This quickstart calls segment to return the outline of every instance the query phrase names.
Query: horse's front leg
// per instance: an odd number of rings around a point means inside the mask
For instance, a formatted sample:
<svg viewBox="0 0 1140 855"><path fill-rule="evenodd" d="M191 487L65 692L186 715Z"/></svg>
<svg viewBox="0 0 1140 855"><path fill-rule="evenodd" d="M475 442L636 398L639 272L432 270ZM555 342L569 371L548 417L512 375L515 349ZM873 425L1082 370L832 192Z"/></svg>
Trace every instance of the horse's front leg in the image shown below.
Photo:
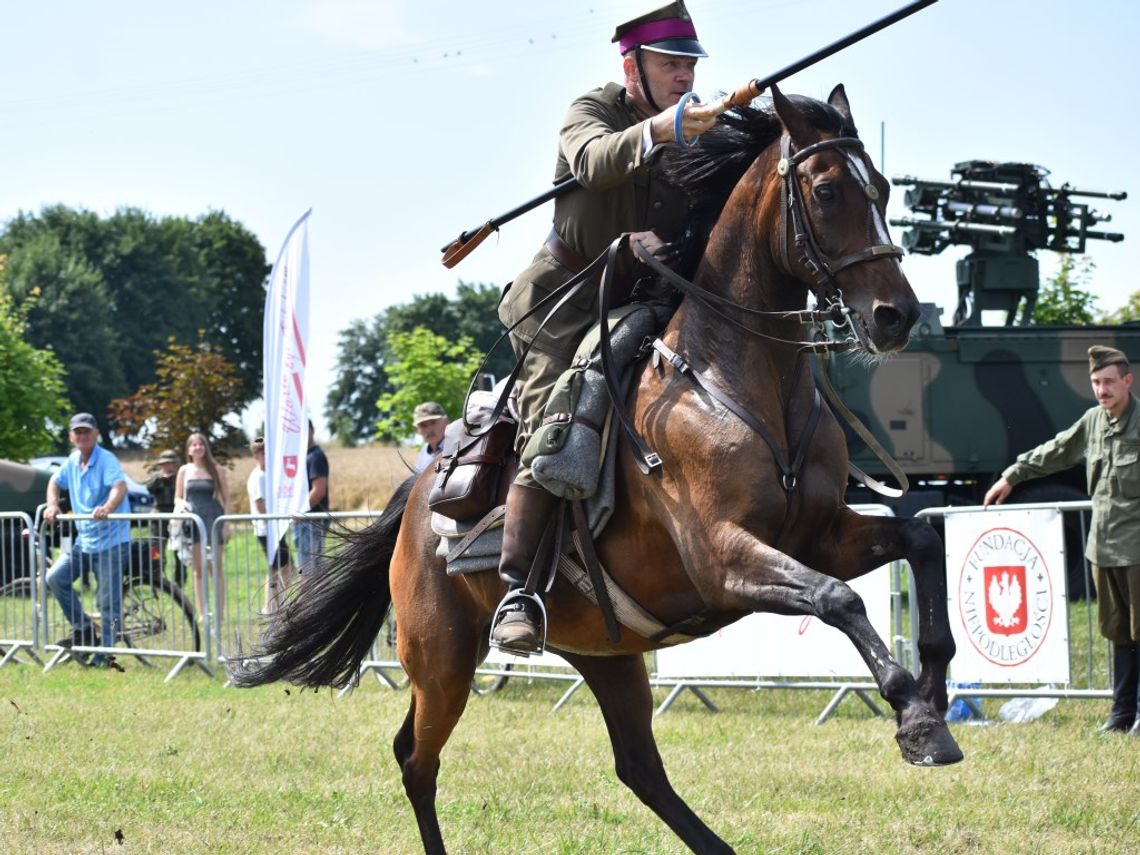
<svg viewBox="0 0 1140 855"><path fill-rule="evenodd" d="M826 535L815 539L806 560L821 571L845 581L861 576L882 565L901 559L909 562L914 578L918 623L918 646L920 670L917 679L918 691L944 715L947 709L946 675L955 647L947 611L947 584L942 560L943 544L935 529L924 521L912 518L866 516L844 507L836 516Z"/></svg>
<svg viewBox="0 0 1140 855"><path fill-rule="evenodd" d="M816 571L765 544L738 526L720 525L713 538L721 572L702 579L698 586L706 602L727 611L753 611L795 615L812 615L843 632L852 641L873 676L885 701L896 711L899 723L896 738L905 759L918 765L942 765L960 761L963 755L933 703L921 694L913 676L895 660L868 620L862 600L845 582Z"/></svg>

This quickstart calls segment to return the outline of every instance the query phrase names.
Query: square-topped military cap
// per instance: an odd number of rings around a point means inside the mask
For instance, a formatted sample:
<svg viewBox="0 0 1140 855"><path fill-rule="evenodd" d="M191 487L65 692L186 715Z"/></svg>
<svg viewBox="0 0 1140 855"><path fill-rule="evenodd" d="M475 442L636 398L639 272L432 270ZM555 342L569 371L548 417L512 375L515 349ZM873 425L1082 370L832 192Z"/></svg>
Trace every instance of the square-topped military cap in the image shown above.
<svg viewBox="0 0 1140 855"><path fill-rule="evenodd" d="M620 51L623 55L636 48L641 48L667 54L694 57L708 57L698 40L694 24L682 0L675 1L618 26L611 41L619 44Z"/></svg>

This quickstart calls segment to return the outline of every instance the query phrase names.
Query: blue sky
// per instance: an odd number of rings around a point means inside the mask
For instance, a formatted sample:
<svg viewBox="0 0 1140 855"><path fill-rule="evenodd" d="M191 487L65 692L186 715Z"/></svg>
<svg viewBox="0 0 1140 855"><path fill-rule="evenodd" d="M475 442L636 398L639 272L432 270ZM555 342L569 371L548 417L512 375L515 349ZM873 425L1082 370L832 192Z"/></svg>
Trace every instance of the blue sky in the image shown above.
<svg viewBox="0 0 1140 855"><path fill-rule="evenodd" d="M258 235L272 261L291 224L310 206L312 381L320 401L333 375L338 331L418 293L452 292L457 280L503 284L526 265L548 230L550 209L541 209L510 224L451 272L439 265L439 248L460 232L531 198L550 186L561 118L574 96L619 76L620 60L609 40L615 24L658 5L657 0L437 2L330 0L171 3L62 1L12 4L5 10L0 58L0 221L56 202L107 214L122 206L140 207L157 216L224 211ZM1140 201L1131 163L1140 131L1135 104L1140 71L1136 44L1140 7L1122 0L945 0L786 82L783 89L821 98L843 81L869 152L886 173L948 178L954 162L975 158L1039 163L1051 169L1054 183L1130 192L1132 199L1095 205L1115 218L1106 228L1126 233L1125 243L1092 245L1100 309L1115 309L1140 287ZM904 4L900 0L688 0L701 40L712 56L698 66L696 91L705 97L769 73ZM965 251L952 249L935 258L909 257L904 265L919 296L951 312L956 298L953 264ZM1044 276L1056 269L1048 253L1040 256ZM890 213L905 214L897 190Z"/></svg>

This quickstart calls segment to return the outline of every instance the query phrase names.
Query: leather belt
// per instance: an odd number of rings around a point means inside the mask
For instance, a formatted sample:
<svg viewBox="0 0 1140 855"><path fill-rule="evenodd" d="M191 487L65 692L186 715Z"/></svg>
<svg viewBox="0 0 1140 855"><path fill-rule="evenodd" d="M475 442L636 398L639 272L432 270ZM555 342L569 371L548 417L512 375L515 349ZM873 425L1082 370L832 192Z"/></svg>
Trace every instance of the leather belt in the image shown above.
<svg viewBox="0 0 1140 855"><path fill-rule="evenodd" d="M559 264L574 274L581 272L590 264L590 260L584 258L562 239L553 227L545 243L546 249ZM634 285L636 280L630 274L615 273L614 284L623 290L627 295ZM601 270L591 279L596 282L600 282Z"/></svg>

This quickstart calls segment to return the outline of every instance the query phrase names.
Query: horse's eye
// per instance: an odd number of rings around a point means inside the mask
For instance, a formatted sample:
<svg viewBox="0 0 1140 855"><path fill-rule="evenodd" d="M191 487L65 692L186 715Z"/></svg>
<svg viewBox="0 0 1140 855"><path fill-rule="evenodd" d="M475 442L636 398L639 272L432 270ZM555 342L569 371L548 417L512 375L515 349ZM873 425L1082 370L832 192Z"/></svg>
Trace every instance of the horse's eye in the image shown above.
<svg viewBox="0 0 1140 855"><path fill-rule="evenodd" d="M836 197L834 186L830 183L823 183L814 188L813 193L817 200L824 203L834 201Z"/></svg>

